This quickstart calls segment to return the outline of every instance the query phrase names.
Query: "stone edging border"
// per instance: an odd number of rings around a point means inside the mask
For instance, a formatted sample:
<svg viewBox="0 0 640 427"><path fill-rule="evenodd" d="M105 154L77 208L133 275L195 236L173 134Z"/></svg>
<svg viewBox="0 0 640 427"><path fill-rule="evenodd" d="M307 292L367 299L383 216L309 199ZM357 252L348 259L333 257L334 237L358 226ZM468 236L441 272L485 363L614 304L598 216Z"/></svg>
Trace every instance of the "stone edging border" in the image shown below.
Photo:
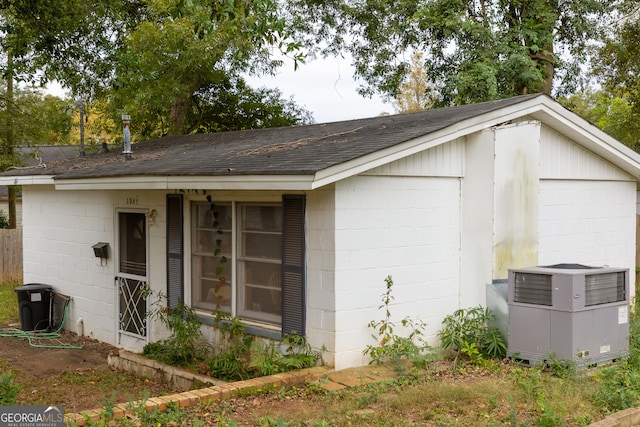
<svg viewBox="0 0 640 427"><path fill-rule="evenodd" d="M145 401L141 401L117 404L113 408L113 418L118 419L128 414L133 415L134 411L131 406L144 405L149 411L154 410L164 411L169 403L174 402L180 407L194 406L200 403L218 399L225 399L241 392L245 393L258 391L268 386L277 387L284 385L294 385L317 380L321 377L333 371L331 367L319 366L311 368L241 381L234 382L170 395L150 398ZM84 426L87 419L97 423L104 411L104 407L76 413L65 414L65 426Z"/></svg>
<svg viewBox="0 0 640 427"><path fill-rule="evenodd" d="M611 415L602 420L589 425L588 427L631 427L636 425L640 425L640 408L630 408Z"/></svg>
<svg viewBox="0 0 640 427"><path fill-rule="evenodd" d="M108 355L108 365L113 369L132 373L138 377L145 378L160 382L164 382L175 385L179 390L188 391L194 389L226 384L228 382L217 379L189 371L185 369L165 364L138 354L120 350Z"/></svg>

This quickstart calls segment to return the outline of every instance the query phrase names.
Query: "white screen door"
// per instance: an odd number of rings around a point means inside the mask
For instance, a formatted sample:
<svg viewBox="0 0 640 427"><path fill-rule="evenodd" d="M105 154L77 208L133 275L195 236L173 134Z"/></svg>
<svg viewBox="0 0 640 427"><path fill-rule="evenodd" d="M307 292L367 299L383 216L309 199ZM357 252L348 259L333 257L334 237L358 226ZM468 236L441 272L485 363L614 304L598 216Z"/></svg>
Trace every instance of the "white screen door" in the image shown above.
<svg viewBox="0 0 640 427"><path fill-rule="evenodd" d="M127 335L142 339L147 339L148 282L147 257L148 251L146 217L144 213L128 212L118 212L118 219L119 245L118 252L118 272L116 276L116 284L118 288L118 322L119 340L121 335Z"/></svg>

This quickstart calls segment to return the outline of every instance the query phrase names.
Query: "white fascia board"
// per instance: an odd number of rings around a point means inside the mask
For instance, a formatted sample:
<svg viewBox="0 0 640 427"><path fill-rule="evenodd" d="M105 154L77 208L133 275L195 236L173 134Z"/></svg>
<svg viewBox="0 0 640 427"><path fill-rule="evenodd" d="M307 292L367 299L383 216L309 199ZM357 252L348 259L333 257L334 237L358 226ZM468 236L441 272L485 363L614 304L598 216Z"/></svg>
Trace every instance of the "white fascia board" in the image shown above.
<svg viewBox="0 0 640 427"><path fill-rule="evenodd" d="M309 190L311 186L312 176L296 175L235 175L233 176L132 176L105 178L71 179L55 180L55 188L59 190L172 190L187 189L194 190L198 189L219 190L280 190L284 191L303 190Z"/></svg>
<svg viewBox="0 0 640 427"><path fill-rule="evenodd" d="M556 130L611 162L637 179L640 179L640 155L580 117L546 96L540 96L530 100L470 118L440 130L388 148L318 172L314 181L313 188L318 188L414 154L467 135L524 117L529 116Z"/></svg>
<svg viewBox="0 0 640 427"><path fill-rule="evenodd" d="M364 172L368 170L420 152L473 133L517 118L523 115L520 109L521 103L512 106L473 117L449 126L445 128L394 146L318 172L314 181L314 189ZM529 102L539 104L541 97Z"/></svg>
<svg viewBox="0 0 640 427"><path fill-rule="evenodd" d="M54 177L46 175L27 175L25 176L0 176L0 185L7 186L17 185L21 186L34 185L50 185L54 183Z"/></svg>

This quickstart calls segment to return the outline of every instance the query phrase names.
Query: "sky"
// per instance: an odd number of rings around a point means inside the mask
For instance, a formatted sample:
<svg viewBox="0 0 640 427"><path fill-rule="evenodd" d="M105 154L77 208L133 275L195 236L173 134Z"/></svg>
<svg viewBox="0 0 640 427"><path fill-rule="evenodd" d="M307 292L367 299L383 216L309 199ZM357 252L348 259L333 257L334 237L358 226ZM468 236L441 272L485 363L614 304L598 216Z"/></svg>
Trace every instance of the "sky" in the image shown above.
<svg viewBox="0 0 640 427"><path fill-rule="evenodd" d="M260 78L247 78L248 82L255 87L263 86L280 89L284 98L292 97L297 104L311 112L316 123L324 123L336 121L378 116L382 113L395 113L392 105L384 102L380 97L368 98L362 96L357 93L357 88L362 84L354 79L354 70L349 60L342 58L328 58L315 60L299 66L298 70L294 70L292 63L285 64L276 76L264 76Z"/></svg>
<svg viewBox="0 0 640 427"><path fill-rule="evenodd" d="M347 58L333 58L317 59L301 65L295 70L292 62L287 62L275 76L250 77L246 80L255 88L261 87L278 88L282 92L282 96L287 99L292 98L300 106L311 112L315 122L320 123L378 116L382 113L395 113L392 105L383 101L380 97L367 98L357 94L357 88L361 84L354 79L354 70ZM55 83L48 87L47 93L63 97L65 92Z"/></svg>

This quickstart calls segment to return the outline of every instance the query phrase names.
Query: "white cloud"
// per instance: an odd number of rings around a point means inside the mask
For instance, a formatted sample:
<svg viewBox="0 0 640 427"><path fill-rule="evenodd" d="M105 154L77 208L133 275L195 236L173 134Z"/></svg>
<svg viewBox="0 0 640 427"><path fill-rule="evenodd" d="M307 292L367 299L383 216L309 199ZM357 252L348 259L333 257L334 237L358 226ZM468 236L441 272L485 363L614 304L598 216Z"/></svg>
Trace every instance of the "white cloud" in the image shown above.
<svg viewBox="0 0 640 427"><path fill-rule="evenodd" d="M280 89L285 98L293 97L297 104L311 111L316 122L319 123L377 116L383 113L394 113L393 107L389 104L384 102L380 97L366 98L356 93L359 83L353 78L354 70L346 58L327 58L312 61L306 64L302 64L295 71L292 62L288 62L279 70L278 75L246 78L253 87L263 86Z"/></svg>

